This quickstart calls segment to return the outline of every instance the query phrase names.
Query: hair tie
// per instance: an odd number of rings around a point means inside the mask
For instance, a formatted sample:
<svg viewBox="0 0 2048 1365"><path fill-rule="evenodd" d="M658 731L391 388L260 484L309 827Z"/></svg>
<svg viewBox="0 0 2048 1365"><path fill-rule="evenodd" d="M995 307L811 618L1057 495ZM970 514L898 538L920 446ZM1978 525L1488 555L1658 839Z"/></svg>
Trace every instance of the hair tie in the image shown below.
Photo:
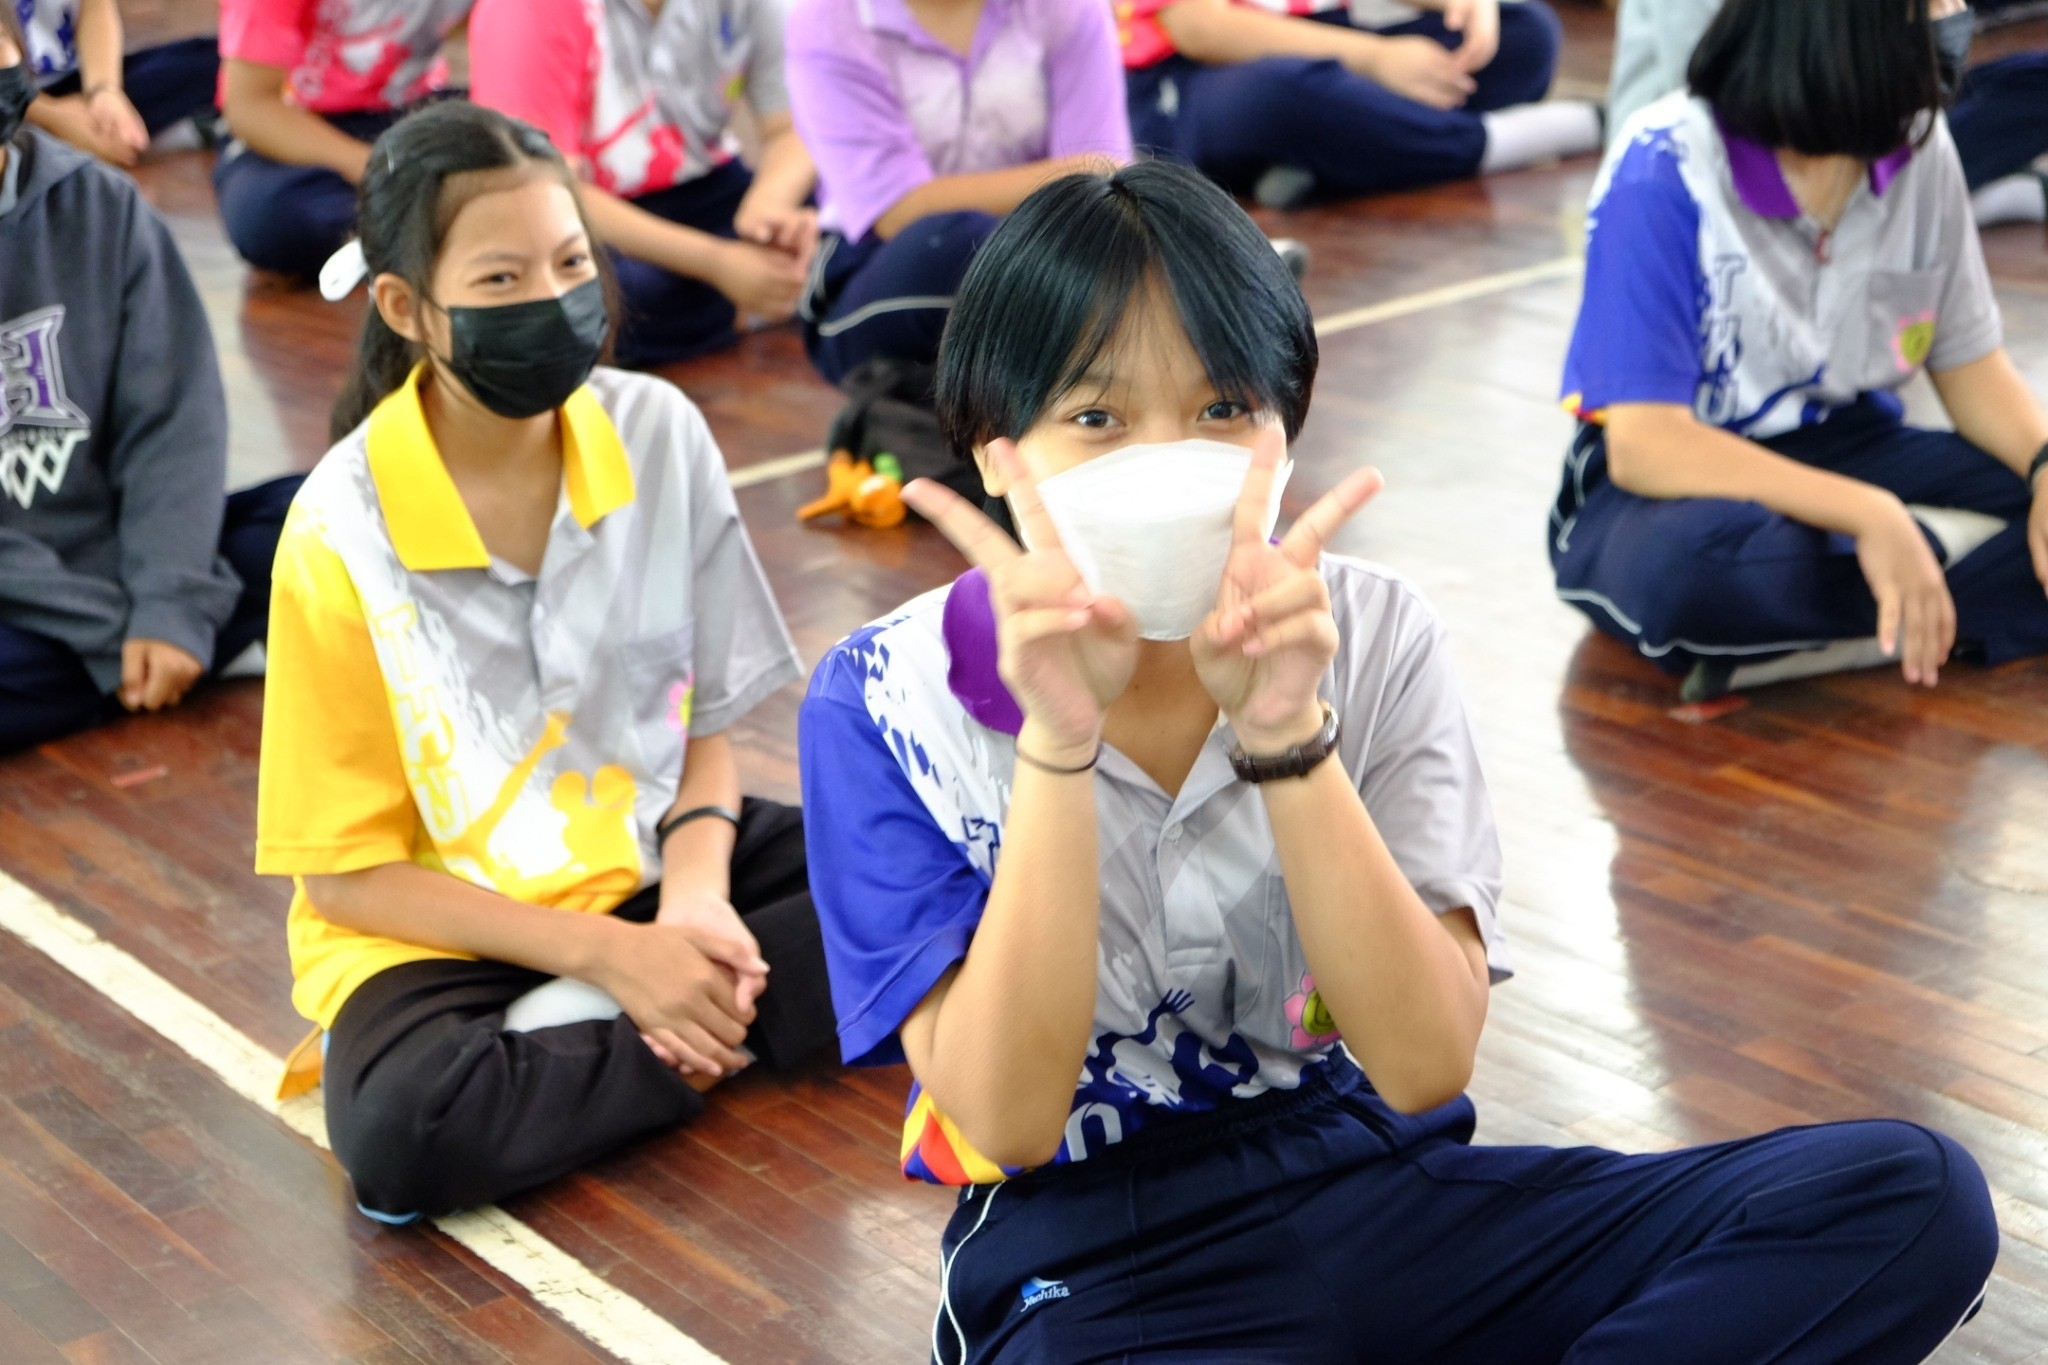
<svg viewBox="0 0 2048 1365"><path fill-rule="evenodd" d="M360 238L353 238L336 250L328 259L319 273L319 286L322 297L329 302L337 302L347 297L368 275L368 266Z"/></svg>

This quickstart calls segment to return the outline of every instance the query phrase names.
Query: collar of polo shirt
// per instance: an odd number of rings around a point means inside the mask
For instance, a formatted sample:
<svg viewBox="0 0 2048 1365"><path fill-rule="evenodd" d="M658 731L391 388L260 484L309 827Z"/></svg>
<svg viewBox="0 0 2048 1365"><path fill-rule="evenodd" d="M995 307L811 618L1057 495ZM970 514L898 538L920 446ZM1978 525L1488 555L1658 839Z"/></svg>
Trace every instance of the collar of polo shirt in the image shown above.
<svg viewBox="0 0 2048 1365"><path fill-rule="evenodd" d="M1745 207L1760 217L1797 219L1802 213L1771 147L1731 131L1716 114L1715 121L1726 150L1732 184ZM1880 198L1913 158L1914 146L1909 142L1870 164L1869 182L1872 193Z"/></svg>
<svg viewBox="0 0 2048 1365"><path fill-rule="evenodd" d="M442 460L425 417L418 388L425 366L423 361L400 387L382 401L370 416L366 440L368 465L394 549L405 569L414 572L490 567L490 556ZM572 514L585 530L635 497L632 469L614 424L586 384L561 406L564 483Z"/></svg>

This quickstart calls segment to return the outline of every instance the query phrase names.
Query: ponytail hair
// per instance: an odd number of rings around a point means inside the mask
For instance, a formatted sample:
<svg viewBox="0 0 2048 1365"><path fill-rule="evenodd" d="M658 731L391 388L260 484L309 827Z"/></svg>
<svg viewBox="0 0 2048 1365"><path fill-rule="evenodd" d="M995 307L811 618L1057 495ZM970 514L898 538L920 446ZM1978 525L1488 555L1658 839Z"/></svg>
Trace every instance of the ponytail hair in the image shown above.
<svg viewBox="0 0 2048 1365"><path fill-rule="evenodd" d="M447 100L422 108L393 125L376 142L358 192L357 230L370 282L387 272L405 281L419 298L431 298L431 281L445 235L461 208L479 194L498 187L487 179L489 173L533 169L555 176L574 194L577 185L566 162L545 134L525 122L465 101ZM403 385L426 348L399 335L385 322L373 299L365 315L353 368L330 417L330 439L337 441L361 424L384 398ZM578 200L612 318L617 316L615 283L607 253L600 247Z"/></svg>

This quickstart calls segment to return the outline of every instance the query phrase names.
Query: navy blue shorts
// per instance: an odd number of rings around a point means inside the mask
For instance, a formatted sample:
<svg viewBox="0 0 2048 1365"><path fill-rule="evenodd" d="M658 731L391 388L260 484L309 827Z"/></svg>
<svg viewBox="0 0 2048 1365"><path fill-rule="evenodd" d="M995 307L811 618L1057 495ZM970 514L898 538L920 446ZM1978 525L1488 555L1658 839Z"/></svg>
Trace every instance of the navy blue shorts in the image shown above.
<svg viewBox="0 0 2048 1365"><path fill-rule="evenodd" d="M1266 170L1279 164L1307 170L1324 196L1349 197L1467 178L1477 172L1487 147L1484 113L1543 99L1551 84L1562 42L1561 22L1542 0L1501 6L1499 53L1475 77L1477 89L1461 108L1442 111L1404 97L1332 60L1281 56L1212 67L1178 55L1127 74L1127 101L1134 142L1139 149L1184 160L1234 192L1247 193ZM1374 32L1390 37L1424 36L1451 47L1461 41L1436 13ZM1342 8L1310 17L1348 27Z"/></svg>
<svg viewBox="0 0 2048 1365"><path fill-rule="evenodd" d="M1152 1127L1096 1158L965 1191L943 1241L944 1296L934 1328L936 1362L1197 1362L1406 1365L1735 1365L1739 1362L1888 1365L1922 1360L1974 1309L1993 1265L1999 1236L1984 1179L1968 1153L1946 1137L1903 1121L1836 1123L1664 1154L1470 1145L1474 1110L1465 1098L1419 1117L1394 1114L1348 1064L1338 1075L1194 1120Z"/></svg>
<svg viewBox="0 0 2048 1365"><path fill-rule="evenodd" d="M1547 537L1559 595L1584 611L1594 624L1670 672L1683 674L1704 656L1754 662L1875 634L1877 610L1849 536L1806 525L1752 502L1710 498L1650 499L1622 490L1607 475L1604 427L1582 423L1569 456ZM2031 502L2025 483L2015 471L1955 433L1905 426L1890 395L1867 395L1821 422L1759 443L1780 454L1891 491L1906 503L1979 512L2005 520L2005 528L1946 568L1957 617L1957 651L1992 664L2048 652L2048 598L2033 570L2025 536Z"/></svg>
<svg viewBox="0 0 2048 1365"><path fill-rule="evenodd" d="M114 696L101 693L78 653L61 641L0 622L0 756L33 747L111 720L122 713ZM304 475L286 475L228 495L219 548L243 584L232 617L217 631L208 676L232 662L248 647L266 637L271 595L271 568L283 522Z"/></svg>
<svg viewBox="0 0 2048 1365"><path fill-rule="evenodd" d="M736 307L711 284L614 251L612 261L623 305L616 345L618 363L644 369L672 363L734 345ZM720 237L733 238L735 213L752 183L752 174L737 160L715 167L693 180L635 197L631 202L660 218Z"/></svg>
<svg viewBox="0 0 2048 1365"><path fill-rule="evenodd" d="M871 233L858 243L829 232L821 243L801 310L806 351L823 378L835 384L866 360L881 357L929 364L935 361L956 292L975 253L1002 220L974 210L933 214L915 221L886 241Z"/></svg>
<svg viewBox="0 0 2048 1365"><path fill-rule="evenodd" d="M314 279L330 255L354 233L358 190L338 173L323 166L290 164L274 161L237 140L221 155L213 176L225 232L236 250L251 266L299 279ZM408 110L341 113L321 116L347 136L372 144Z"/></svg>

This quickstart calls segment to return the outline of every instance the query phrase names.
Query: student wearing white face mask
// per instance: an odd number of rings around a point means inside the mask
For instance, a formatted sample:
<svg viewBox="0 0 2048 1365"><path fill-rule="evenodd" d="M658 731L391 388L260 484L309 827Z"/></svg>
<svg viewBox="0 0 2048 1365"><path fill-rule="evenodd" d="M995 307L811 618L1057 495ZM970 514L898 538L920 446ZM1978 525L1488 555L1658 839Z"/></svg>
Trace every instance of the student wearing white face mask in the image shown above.
<svg viewBox="0 0 2048 1365"><path fill-rule="evenodd" d="M1523 1365L1545 1362L1916 1361L1965 1317L1990 1271L1997 1234L1982 1175L1953 1141L1904 1122L1826 1125L1661 1155L1472 1146L1473 1107L1463 1098L1492 984L1508 974L1498 919L1501 853L1441 622L1394 573L1324 550L1380 483L1370 469L1348 476L1271 542L1283 447L1304 421L1318 355L1301 293L1243 211L1190 168L1155 162L1047 185L996 230L963 281L940 360L939 411L951 439L1014 509L1027 551L962 501L926 483L905 493L978 568L842 641L820 664L799 720L809 863L846 1061L910 1063L904 1173L965 1188L944 1241L933 1359L942 1363L1153 1359Z"/></svg>

